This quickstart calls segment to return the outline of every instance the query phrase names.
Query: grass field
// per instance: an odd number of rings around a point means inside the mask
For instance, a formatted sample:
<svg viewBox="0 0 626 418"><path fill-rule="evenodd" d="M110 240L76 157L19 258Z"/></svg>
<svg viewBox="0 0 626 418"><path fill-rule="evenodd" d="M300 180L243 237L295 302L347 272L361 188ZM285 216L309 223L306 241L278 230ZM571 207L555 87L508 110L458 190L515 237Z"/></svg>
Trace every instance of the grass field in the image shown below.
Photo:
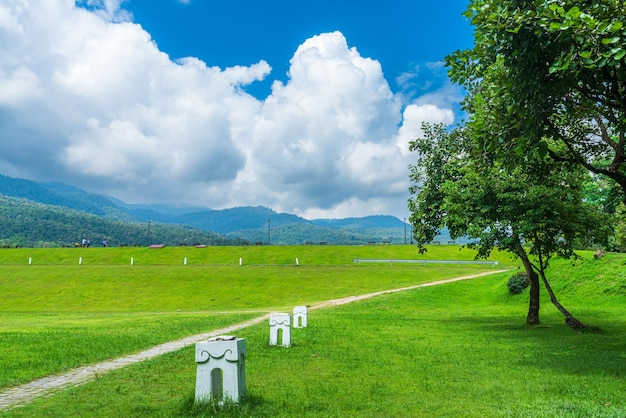
<svg viewBox="0 0 626 418"><path fill-rule="evenodd" d="M511 273L381 296L350 305L311 311L308 329L293 329L293 348L269 347L267 324L245 328L236 334L247 339L247 398L239 407L217 411L208 406L194 406L195 366L192 347L104 375L93 382L35 402L25 407L3 412L0 416L245 416L394 417L399 416L626 417L625 387L626 367L625 258L613 254L597 261L588 256L580 262L556 261L549 273L561 302L585 323L599 327L600 332L575 332L565 326L562 318L543 294L542 325L531 328L524 324L528 295L509 296L505 283ZM421 258L410 246L308 247L246 248L87 249L80 267L74 261L83 249L45 250L30 256L27 249L0 252L0 290L4 296L0 304L0 387L6 387L46 374L130 352L185 335L204 332L267 312L339 297L399 287L486 270L475 267L422 267L415 265L352 265L351 258L404 259L471 259L471 254L456 247L438 246ZM131 266L121 262L131 256L144 261ZM506 256L496 254L503 265L517 267ZM184 251L198 251L194 263ZM24 265L29 256L41 264ZM295 257L300 257L301 267L294 267ZM238 266L239 256L250 262ZM182 266L182 257L188 257L188 266Z"/></svg>
<svg viewBox="0 0 626 418"><path fill-rule="evenodd" d="M135 265L165 265L182 266L186 257L188 265L227 265L232 266L239 265L241 260L243 265L295 265L297 257L301 265L353 265L353 259L426 259L469 260L473 259L474 253L458 246L440 245L429 246L426 254L419 254L415 246L403 245L328 246L324 245L304 245L302 246L270 246L210 247L201 248L191 247L166 247L162 249L152 249L143 247L93 248L55 248L51 249L39 248L0 249L0 265L26 265L31 258L31 265L77 265L82 257L82 265L129 265L132 257ZM494 252L491 259L509 265L513 265L509 256L505 253Z"/></svg>

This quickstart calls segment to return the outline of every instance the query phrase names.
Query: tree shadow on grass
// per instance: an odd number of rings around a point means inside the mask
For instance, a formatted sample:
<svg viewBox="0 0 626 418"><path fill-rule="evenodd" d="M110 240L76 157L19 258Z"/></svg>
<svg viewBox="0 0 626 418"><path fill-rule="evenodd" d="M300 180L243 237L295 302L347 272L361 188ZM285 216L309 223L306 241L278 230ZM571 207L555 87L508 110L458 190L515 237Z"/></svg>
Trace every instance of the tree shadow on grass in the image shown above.
<svg viewBox="0 0 626 418"><path fill-rule="evenodd" d="M580 318L606 318L604 322L589 326L586 330L573 330L566 325L559 315L546 315L546 320L541 324L533 326L525 324L523 317L515 316L465 316L441 319L442 326L452 330L459 328L461 332L471 338L488 339L486 345L495 352L508 354L511 363L574 375L592 375L613 376L626 379L626 340L624 336L626 321L620 320L610 321L610 313L586 310L580 313Z"/></svg>

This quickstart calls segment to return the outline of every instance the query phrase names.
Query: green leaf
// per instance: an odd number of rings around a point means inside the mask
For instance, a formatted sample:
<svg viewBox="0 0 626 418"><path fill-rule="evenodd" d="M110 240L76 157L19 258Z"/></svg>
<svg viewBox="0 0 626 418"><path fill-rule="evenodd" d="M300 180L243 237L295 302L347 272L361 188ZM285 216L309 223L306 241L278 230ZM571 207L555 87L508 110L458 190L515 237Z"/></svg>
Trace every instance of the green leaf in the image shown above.
<svg viewBox="0 0 626 418"><path fill-rule="evenodd" d="M580 57L586 59L591 57L591 51L581 51L579 54Z"/></svg>
<svg viewBox="0 0 626 418"><path fill-rule="evenodd" d="M581 12L578 6L573 6L575 7L570 8L568 12L568 13L572 18L577 19L581 14Z"/></svg>
<svg viewBox="0 0 626 418"><path fill-rule="evenodd" d="M621 60L626 54L626 50L620 48L619 51L614 54L614 59L617 60Z"/></svg>
<svg viewBox="0 0 626 418"><path fill-rule="evenodd" d="M596 28L597 23L593 17L589 15L585 14L583 14L581 18L587 27L588 29L592 30Z"/></svg>
<svg viewBox="0 0 626 418"><path fill-rule="evenodd" d="M562 29L561 28L561 24L558 22L551 22L549 25L549 29L553 31Z"/></svg>
<svg viewBox="0 0 626 418"><path fill-rule="evenodd" d="M600 33L602 33L606 32L606 31L609 26L608 22L603 21L601 22L600 22L597 28Z"/></svg>
<svg viewBox="0 0 626 418"><path fill-rule="evenodd" d="M622 29L623 25L623 22L621 21L615 21L611 24L610 29L611 32L616 32Z"/></svg>
<svg viewBox="0 0 626 418"><path fill-rule="evenodd" d="M621 37L617 36L616 37L606 38L602 38L601 42L603 43L601 44L607 45L615 43L619 41Z"/></svg>

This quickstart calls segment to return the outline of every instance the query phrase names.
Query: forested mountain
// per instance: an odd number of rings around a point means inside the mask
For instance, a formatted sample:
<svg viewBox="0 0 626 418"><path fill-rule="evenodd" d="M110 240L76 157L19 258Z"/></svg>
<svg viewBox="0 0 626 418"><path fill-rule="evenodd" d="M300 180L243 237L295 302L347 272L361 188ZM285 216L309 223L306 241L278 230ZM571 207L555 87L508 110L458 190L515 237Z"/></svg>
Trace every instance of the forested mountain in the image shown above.
<svg viewBox="0 0 626 418"><path fill-rule="evenodd" d="M392 216L377 215L375 216L371 216L360 218L328 219L318 219L311 221L316 225L324 227L335 228L360 229L369 229L404 228L405 223L397 218Z"/></svg>
<svg viewBox="0 0 626 418"><path fill-rule="evenodd" d="M226 239L216 234L185 226L154 223L134 223L111 220L98 216L63 207L43 204L23 199L12 198L0 195L0 245L4 247L25 246L44 247L73 246L81 243L83 238L90 240L92 246L101 246L104 239L112 246L131 245L149 245L155 243L171 245L193 244L217 245L238 244L236 240Z"/></svg>
<svg viewBox="0 0 626 418"><path fill-rule="evenodd" d="M261 228L267 228L269 219L270 227L276 227L282 225L305 223L310 223L310 221L292 214L277 213L270 209L263 207L240 207L230 209L206 211L185 214L175 217L177 223L192 225L202 229L209 230L224 234L245 230L255 230Z"/></svg>
<svg viewBox="0 0 626 418"><path fill-rule="evenodd" d="M22 179L18 179L0 175L0 194L11 197L21 198L40 203L70 208L115 220L130 221L138 221L136 218L123 209L117 206L110 200L102 196L89 193L75 187L61 183L52 183L44 184Z"/></svg>
<svg viewBox="0 0 626 418"><path fill-rule="evenodd" d="M278 213L266 207L242 207L219 210L214 210L195 207L174 207L159 205L133 205L108 197L92 194L73 186L61 183L40 183L0 175L0 244L30 246L74 245L85 237L99 246L104 238L112 245L145 245L157 243L171 245L199 243L208 244L238 243L242 240L253 243L289 245L310 243L347 244L392 243L398 244L411 242L409 226L395 217L382 215L359 218L308 220L292 214Z"/></svg>
<svg viewBox="0 0 626 418"><path fill-rule="evenodd" d="M311 223L292 223L282 225L267 227L254 230L243 230L229 233L225 235L232 238L237 237L253 243L269 243L277 245L300 244L318 245L323 244L359 245L368 244L404 244L403 230L398 228L380 229L369 228L361 229L329 228L318 226ZM407 244L410 238L407 235Z"/></svg>

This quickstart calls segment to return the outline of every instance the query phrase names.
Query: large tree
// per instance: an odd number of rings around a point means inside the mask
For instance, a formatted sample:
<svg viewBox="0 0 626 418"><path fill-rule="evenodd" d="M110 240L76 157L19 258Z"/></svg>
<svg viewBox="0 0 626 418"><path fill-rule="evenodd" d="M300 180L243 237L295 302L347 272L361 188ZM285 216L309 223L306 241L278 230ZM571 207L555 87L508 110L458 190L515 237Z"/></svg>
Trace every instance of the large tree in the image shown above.
<svg viewBox="0 0 626 418"><path fill-rule="evenodd" d="M424 137L413 141L410 146L411 151L417 151L417 164L410 166L411 193L412 197L409 201L410 219L417 242L421 247L432 240L440 228L448 226L452 239L465 236L473 240L469 246L478 250L478 257L487 257L494 248L507 251L518 257L524 267L530 283L530 298L526 323L539 324L540 278L549 294L551 301L566 316L566 323L573 328L585 328L579 321L558 302L547 279L546 271L553 256L574 257L574 245L607 239L608 222L598 206L584 202L582 180L587 173L580 167L571 168L533 153L519 159L516 166L501 164L494 154L486 150L461 128L449 134L443 125L430 126L426 123L423 127Z"/></svg>
<svg viewBox="0 0 626 418"><path fill-rule="evenodd" d="M467 92L464 108L468 114L466 126L488 151L500 153L503 161L516 162L513 156L536 150L541 155L550 154L553 160L577 164L592 172L612 179L622 189L622 200L626 197L626 28L624 22L625 6L623 0L471 0L466 14L474 27L475 44L472 49L454 53L446 59L451 79L466 88Z"/></svg>

